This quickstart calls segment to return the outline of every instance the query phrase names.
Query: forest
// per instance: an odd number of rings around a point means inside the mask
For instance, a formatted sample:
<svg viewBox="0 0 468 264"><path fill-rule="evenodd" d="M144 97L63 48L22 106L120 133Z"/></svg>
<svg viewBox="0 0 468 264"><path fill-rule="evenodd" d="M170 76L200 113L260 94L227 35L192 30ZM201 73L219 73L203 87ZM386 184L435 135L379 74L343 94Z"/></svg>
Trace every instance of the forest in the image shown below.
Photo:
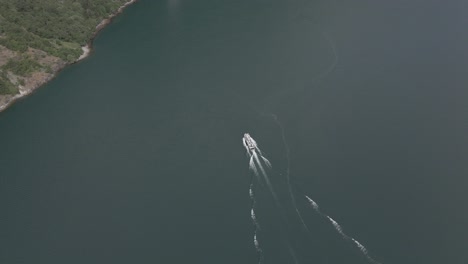
<svg viewBox="0 0 468 264"><path fill-rule="evenodd" d="M85 45L92 37L98 24L105 18L114 12L128 0L12 0L0 0L0 45L19 54L18 58L13 58L4 65L0 66L0 94L11 93L15 92L5 73L6 69L13 70L16 75L24 76L38 69L38 64L33 58L29 58L24 54L31 48L44 51L49 55L57 57L69 63L75 61L82 53L81 46Z"/></svg>

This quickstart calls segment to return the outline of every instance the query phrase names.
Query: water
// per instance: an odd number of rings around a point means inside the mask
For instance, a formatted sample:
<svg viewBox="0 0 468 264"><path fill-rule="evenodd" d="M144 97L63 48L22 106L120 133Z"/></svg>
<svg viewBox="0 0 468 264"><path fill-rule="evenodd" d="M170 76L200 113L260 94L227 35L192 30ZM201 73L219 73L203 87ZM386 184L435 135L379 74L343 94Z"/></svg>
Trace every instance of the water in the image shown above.
<svg viewBox="0 0 468 264"><path fill-rule="evenodd" d="M52 82L0 114L0 263L258 263L259 257L253 241L254 231L251 215L249 160L240 140L244 132L252 134L274 169L268 173L283 208L278 209L266 186L256 185L256 218L261 228L257 237L267 263L295 263L293 254L299 263L370 263L352 241L342 239L327 219L318 215L303 195L307 195L349 235L364 246L372 258L382 263L414 264L467 263L468 217L465 207L467 198L467 101L467 4L457 0L444 3L433 1L286 1L142 0L116 19L95 41L95 52L89 59L66 69ZM310 232L305 232L292 205L286 178L288 163L281 130L272 114L281 122L289 154L290 176L298 208Z"/></svg>

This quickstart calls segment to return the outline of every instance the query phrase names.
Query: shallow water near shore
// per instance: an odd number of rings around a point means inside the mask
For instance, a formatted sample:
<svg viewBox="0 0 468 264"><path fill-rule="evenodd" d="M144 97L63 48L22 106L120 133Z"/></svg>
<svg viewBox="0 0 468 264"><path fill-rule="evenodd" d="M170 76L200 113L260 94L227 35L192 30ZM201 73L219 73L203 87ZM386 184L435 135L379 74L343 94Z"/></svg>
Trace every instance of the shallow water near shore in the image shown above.
<svg viewBox="0 0 468 264"><path fill-rule="evenodd" d="M274 169L267 171L282 207L278 208L266 184L256 185L257 217L262 229L258 236L266 263L295 263L293 255L298 263L370 263L356 246L343 239L327 218L316 213L304 195L318 203L322 212L338 222L344 232L364 245L373 259L384 264L414 264L467 263L468 215L465 209L468 184L467 176L468 89L467 64L466 5L462 1L440 4L419 1L386 3L330 1L164 1L140 0L119 16L95 38L93 55L62 71L57 78L0 114L0 263L224 263L260 263L254 244L251 212L249 160L241 140L244 133L249 131ZM298 208L309 230L305 232L294 210L287 185L287 147L289 151L290 176ZM285 145L282 136L281 125L284 129Z"/></svg>

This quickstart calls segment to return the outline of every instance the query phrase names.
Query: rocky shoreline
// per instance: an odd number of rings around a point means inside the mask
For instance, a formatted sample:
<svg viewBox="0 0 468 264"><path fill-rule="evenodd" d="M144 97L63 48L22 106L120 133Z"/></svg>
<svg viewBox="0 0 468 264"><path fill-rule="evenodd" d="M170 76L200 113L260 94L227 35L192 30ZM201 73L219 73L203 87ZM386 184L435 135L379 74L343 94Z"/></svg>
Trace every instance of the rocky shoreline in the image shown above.
<svg viewBox="0 0 468 264"><path fill-rule="evenodd" d="M51 80L63 69L67 66L78 62L86 58L91 54L92 50L92 43L95 38L99 32L109 24L111 23L113 18L122 13L125 8L134 3L138 0L130 0L124 4L116 11L108 17L104 19L96 26L96 30L86 46L82 47L83 53L77 60L71 63L67 63L64 61L58 58L50 56L49 58L50 62L49 64L51 72L35 72L31 74L31 76L23 79L24 84L19 86L19 93L14 95L0 95L0 112L4 110L14 103L17 100L25 96L30 94L40 87L45 84ZM40 53L43 51L35 50L30 48L28 52L35 53Z"/></svg>
<svg viewBox="0 0 468 264"><path fill-rule="evenodd" d="M115 17L124 11L125 8L134 3L138 1L136 0L130 0L124 4L115 12L107 18L103 19L96 27L96 29L92 37L88 43L88 44L82 47L83 53L74 63L78 62L82 60L90 55L92 51L92 43L95 38L99 32L109 24L110 24Z"/></svg>

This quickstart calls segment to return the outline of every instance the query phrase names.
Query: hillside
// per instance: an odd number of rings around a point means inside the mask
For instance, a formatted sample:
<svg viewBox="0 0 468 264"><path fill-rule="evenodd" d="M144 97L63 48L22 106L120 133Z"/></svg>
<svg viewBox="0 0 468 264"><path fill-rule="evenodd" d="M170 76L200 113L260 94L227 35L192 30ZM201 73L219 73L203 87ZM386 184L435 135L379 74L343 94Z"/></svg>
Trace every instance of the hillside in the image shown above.
<svg viewBox="0 0 468 264"><path fill-rule="evenodd" d="M119 8L130 0L0 0L0 109L17 95L29 92L53 77L55 73L66 65L76 61L83 52L82 47L86 45L96 32L96 28L103 20L116 13Z"/></svg>

